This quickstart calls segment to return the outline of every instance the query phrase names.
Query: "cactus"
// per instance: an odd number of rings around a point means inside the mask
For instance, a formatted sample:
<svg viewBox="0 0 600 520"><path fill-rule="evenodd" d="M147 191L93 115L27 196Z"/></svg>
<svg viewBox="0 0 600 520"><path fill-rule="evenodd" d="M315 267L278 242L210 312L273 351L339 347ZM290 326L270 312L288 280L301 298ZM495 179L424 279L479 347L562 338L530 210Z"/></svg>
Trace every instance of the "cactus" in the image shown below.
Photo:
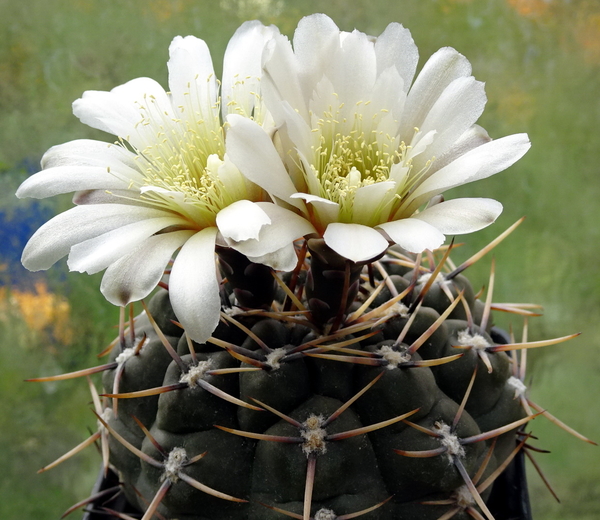
<svg viewBox="0 0 600 520"><path fill-rule="evenodd" d="M159 289L139 316L121 323L121 332L111 345L109 363L86 370L37 380L68 378L103 371L104 405L91 385L100 429L80 447L102 438L105 468L117 469L125 495L148 519L158 512L166 518L237 520L295 518L333 519L494 518L485 503L495 480L520 450L530 450L525 425L538 414L557 419L525 397L524 368L527 349L560 343L576 335L535 342L508 340L492 323L493 308L526 317L536 314L529 305L492 304L493 271L486 300L482 300L462 273L509 234L520 221L477 254L456 268L449 255L452 245L426 255L412 255L393 247L377 261L360 266L338 256L319 239L300 245L297 269L283 276L228 250L219 258L223 277L221 322L210 339L201 345L191 340L178 323L165 288ZM244 299L262 305L244 306ZM590 441L559 423L577 437Z"/></svg>
<svg viewBox="0 0 600 520"><path fill-rule="evenodd" d="M43 171L22 184L17 195L41 197L74 190L77 206L42 227L27 245L22 261L31 270L44 269L69 252L69 268L93 273L106 268L101 290L108 300L121 307L119 335L105 352L110 359L100 366L38 380L56 380L102 373L102 392L90 384L99 430L44 471L97 441L102 446L104 472L112 467L120 477L119 489L147 520L154 517L187 520L275 520L287 517L311 520L494 519L487 502L495 481L519 452L531 453L527 423L541 414L588 442L527 398L523 379L527 349L560 343L576 335L535 342L508 337L493 326L493 309L527 317L536 314L528 305L493 304L494 263L484 301L462 273L510 234L518 222L458 268L449 257L454 245L442 246L445 234L469 233L494 222L502 206L491 199L442 199L443 190L500 172L520 158L530 146L526 135L516 135L493 141L475 122L485 103L483 85L471 78L468 61L453 49L443 49L428 62L409 90L418 57L409 32L394 23L376 41L360 33L342 34L328 17L315 15L300 22L294 51L277 30L252 21L242 26L228 47L220 105L212 68L194 63L207 56L203 41L176 37L171 47L169 94L150 80L138 79L108 93L88 93L73 106L82 121L120 136L120 145L78 140L52 149L44 156ZM381 97L372 105L354 100L351 87L327 99L328 88L350 71L327 62L347 63L351 54L373 73L370 95ZM311 148L299 134L316 117ZM134 301L141 301L145 311L134 317ZM101 496L80 503L102 507ZM307 58L317 58L312 69L304 70ZM367 66L366 57L373 57L378 69ZM349 119L353 130L342 134ZM72 180L73 165L81 175Z"/></svg>

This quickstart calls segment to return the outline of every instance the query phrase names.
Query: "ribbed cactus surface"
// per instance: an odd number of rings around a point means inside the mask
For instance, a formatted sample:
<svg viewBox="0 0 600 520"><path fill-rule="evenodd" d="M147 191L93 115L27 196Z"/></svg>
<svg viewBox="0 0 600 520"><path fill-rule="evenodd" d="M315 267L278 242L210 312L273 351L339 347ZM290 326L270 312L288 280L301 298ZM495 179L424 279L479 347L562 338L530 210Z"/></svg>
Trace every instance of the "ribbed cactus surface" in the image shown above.
<svg viewBox="0 0 600 520"><path fill-rule="evenodd" d="M222 251L220 262L223 275L221 323L206 344L190 342L171 309L167 290L161 289L129 327L111 353L112 368L104 372L103 383L108 405L102 420L110 435L111 463L118 469L128 498L142 510L155 509L166 518L193 520L273 520L285 518L344 519L406 519L471 518L473 514L486 514L484 503L493 481L525 438L518 428L529 419L519 397L516 358L504 351L506 340L491 324L490 305L477 298L470 283L440 251L423 259L392 249L378 261L364 266L340 258L319 240L312 241L295 271L277 279L270 269L250 263L236 252Z"/></svg>

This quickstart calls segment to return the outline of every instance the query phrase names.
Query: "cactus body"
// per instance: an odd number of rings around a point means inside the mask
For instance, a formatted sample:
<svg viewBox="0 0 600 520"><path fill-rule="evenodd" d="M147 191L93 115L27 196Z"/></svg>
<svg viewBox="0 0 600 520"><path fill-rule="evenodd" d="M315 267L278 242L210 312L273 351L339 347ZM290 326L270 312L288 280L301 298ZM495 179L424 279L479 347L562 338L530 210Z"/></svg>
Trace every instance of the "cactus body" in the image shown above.
<svg viewBox="0 0 600 520"><path fill-rule="evenodd" d="M143 511L164 488L168 488L157 509L164 517L191 520L274 520L286 517L324 519L345 518L384 519L435 519L455 509L454 519L469 518L468 508L479 508L464 479L481 483L510 458L520 438L518 421L527 415L511 384L514 362L510 354L493 349L503 339L492 326L483 302L476 298L468 280L441 264L435 279L427 283L435 267L395 251L376 263L377 269L350 263L318 243L310 245L308 258L287 279L288 291L299 295L295 305L283 290L273 291L271 272L265 274L264 295L255 282L252 290L237 269L257 275L240 254L229 255L223 273L230 274L222 288L223 317L211 340L204 344L193 344L176 324L166 290L159 291L110 355L117 366L103 374L105 393L122 397L110 399L106 424L110 432L111 462L119 471L128 499ZM151 464L123 444L122 438L156 462ZM203 453L194 463L172 467L176 455L189 462ZM262 303L258 309L243 305L244 300ZM153 395L138 397L136 393L150 389ZM484 501L492 488L479 490ZM136 352L123 362L123 352ZM509 424L508 431L495 431Z"/></svg>

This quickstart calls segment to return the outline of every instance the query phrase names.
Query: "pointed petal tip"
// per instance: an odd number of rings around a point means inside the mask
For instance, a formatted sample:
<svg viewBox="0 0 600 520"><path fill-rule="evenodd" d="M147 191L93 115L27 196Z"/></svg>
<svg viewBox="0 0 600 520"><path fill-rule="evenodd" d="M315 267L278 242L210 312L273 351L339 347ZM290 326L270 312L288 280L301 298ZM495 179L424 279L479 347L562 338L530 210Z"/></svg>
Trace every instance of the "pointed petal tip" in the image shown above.
<svg viewBox="0 0 600 520"><path fill-rule="evenodd" d="M215 257L215 239L218 231L216 227L205 229L197 233L184 244L175 260L170 274L169 285L170 300L174 311L189 337L199 343L205 343L219 324L221 305L217 277Z"/></svg>
<svg viewBox="0 0 600 520"><path fill-rule="evenodd" d="M434 250L441 246L445 239L444 234L436 227L427 222L422 219L412 218L406 218L381 224L377 227L384 231L390 238L393 242L397 244L408 252L417 254L427 250Z"/></svg>
<svg viewBox="0 0 600 520"><path fill-rule="evenodd" d="M499 202L493 199L481 198L460 198L446 201L434 205L417 214L412 218L421 220L430 224L446 235L451 235L464 234L474 232L493 224L503 211L503 205Z"/></svg>

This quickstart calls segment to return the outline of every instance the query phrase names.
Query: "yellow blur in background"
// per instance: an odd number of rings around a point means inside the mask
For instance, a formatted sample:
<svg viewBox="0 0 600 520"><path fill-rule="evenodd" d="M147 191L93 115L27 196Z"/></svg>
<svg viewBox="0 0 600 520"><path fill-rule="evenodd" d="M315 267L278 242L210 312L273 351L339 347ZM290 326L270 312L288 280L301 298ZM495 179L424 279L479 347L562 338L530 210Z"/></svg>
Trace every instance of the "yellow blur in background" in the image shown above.
<svg viewBox="0 0 600 520"><path fill-rule="evenodd" d="M5 326L9 324L10 320L23 319L29 331L48 348L55 349L57 345L65 347L71 343L73 338L73 332L70 322L71 307L69 301L63 296L50 293L45 282L37 281L32 291L25 291L17 289L10 290L6 287L0 287L0 321L4 322ZM37 344L36 340L27 344Z"/></svg>

